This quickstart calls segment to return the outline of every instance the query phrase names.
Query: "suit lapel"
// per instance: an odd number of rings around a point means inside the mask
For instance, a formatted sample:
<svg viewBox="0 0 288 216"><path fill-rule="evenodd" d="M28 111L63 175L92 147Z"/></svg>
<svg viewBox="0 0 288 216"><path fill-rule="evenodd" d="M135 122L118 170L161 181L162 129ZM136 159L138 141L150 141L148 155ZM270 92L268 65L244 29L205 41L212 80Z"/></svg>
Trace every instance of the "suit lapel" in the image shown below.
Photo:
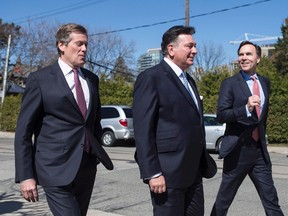
<svg viewBox="0 0 288 216"><path fill-rule="evenodd" d="M244 97L248 98L248 97L252 96L252 95L248 86L245 80L240 72L237 75L238 84L239 86L239 90L240 88L242 92L244 96Z"/></svg>
<svg viewBox="0 0 288 216"><path fill-rule="evenodd" d="M87 74L85 70L86 69L81 68L81 70L84 76L88 86L89 90L90 99L89 100L89 105L88 105L86 118L87 120L87 118L91 112L93 106L92 106L95 101L94 98L95 93L92 81L91 80Z"/></svg>
<svg viewBox="0 0 288 216"><path fill-rule="evenodd" d="M197 112L198 114L199 112L199 111L196 105L191 96L179 78L167 63L164 60L161 62L165 72L167 76L181 93L185 98ZM197 92L194 91L196 96Z"/></svg>
<svg viewBox="0 0 288 216"><path fill-rule="evenodd" d="M242 75L240 71L237 75L237 78L240 91L242 91L243 95L243 97L246 99L244 100L248 100L249 97L253 95L252 94L247 84L245 79ZM254 120L258 120L257 114L255 108L252 113L252 117L256 119Z"/></svg>
<svg viewBox="0 0 288 216"><path fill-rule="evenodd" d="M51 76L59 90L59 94L63 94L67 99L79 113L82 117L82 114L80 110L72 92L68 84L60 67L57 62L55 64L51 66Z"/></svg>

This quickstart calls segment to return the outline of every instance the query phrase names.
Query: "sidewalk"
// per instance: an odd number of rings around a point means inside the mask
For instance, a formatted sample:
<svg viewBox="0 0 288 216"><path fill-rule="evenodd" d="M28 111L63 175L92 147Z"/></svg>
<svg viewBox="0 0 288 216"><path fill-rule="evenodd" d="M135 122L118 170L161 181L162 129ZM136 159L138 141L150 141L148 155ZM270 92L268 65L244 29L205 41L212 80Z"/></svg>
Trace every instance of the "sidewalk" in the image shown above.
<svg viewBox="0 0 288 216"><path fill-rule="evenodd" d="M35 211L44 213L48 216L51 216L48 209L48 206L44 198L35 205L31 205L31 203L25 202L23 200L18 193L19 187L13 182L14 174L14 156L13 144L14 133L8 132L0 132L0 137L3 141L0 151L2 153L0 159L1 164L0 167L1 172L0 179L1 186L0 189L0 208L0 214L7 216L17 216L29 214L30 215L38 215ZM117 170L111 173L104 179L104 175L99 175L98 184L102 182L101 188L97 188L97 194L94 201L90 203L90 205L87 216L123 216L127 213L118 214L107 212L105 207L101 209L101 205L99 205L99 199L107 206L120 206L118 197L119 193L113 194L113 190L115 192L116 188L121 187L125 188L125 183L123 186L123 182L127 183L132 182L131 188L135 190L130 194L134 194L137 191L143 190L142 183L140 187L135 186L138 182L134 184L135 179L139 180L138 171L135 175L135 169L129 169ZM283 163L282 160L287 161L286 157L288 154L288 146L284 147L268 146L268 151L272 153L277 153L284 154L286 158L282 158L280 162L277 158L277 162L273 168L273 175L276 177L275 180L279 186L285 188L284 182L286 183L288 177L287 172L287 162ZM214 181L206 181L207 191L207 204L211 205L212 199L216 195L212 193L217 185L219 185L218 178L214 178ZM143 199L137 200L131 204L131 199L126 195L130 193L130 186L125 190L127 193L123 199L130 200L128 204L122 205L128 208L134 205L136 206L141 205L143 209L146 205L150 207L150 200ZM124 164L131 166L130 163L120 158L119 160L115 160L116 166L118 168ZM216 161L220 172L222 169L222 161ZM120 186L115 183L115 178L119 178L119 182L122 182ZM123 172L125 176L121 176L118 172ZM41 190L41 196L44 197L44 192ZM251 201L253 207L255 210L254 201ZM10 145L5 145L6 141L9 142ZM213 154L213 157L217 157L217 154ZM111 194L105 192L111 190ZM119 156L114 155L114 158L118 158ZM283 189L285 195L281 195L286 197L286 193ZM108 200L112 200L115 199L115 202ZM119 191L124 192L120 188ZM101 195L101 199L97 197ZM6 212L5 209L9 209Z"/></svg>
<svg viewBox="0 0 288 216"><path fill-rule="evenodd" d="M90 208L88 210L87 216L96 216L94 215L101 216L124 216L122 215L116 214L102 211L91 208L91 205ZM5 139L5 138L9 139L13 139L15 137L15 133L11 132L6 132L0 131L0 138ZM1 170L1 174L4 174L4 176L13 176L14 174L14 170L12 169L4 169L6 170ZM14 212L12 213L5 213L2 215L9 216L16 216L20 214ZM0 196L0 208L4 206L2 205L5 200L1 200L3 197ZM45 202L41 203L44 207L44 209L48 209L47 203ZM22 203L23 201L22 199L16 200L15 197L13 201L16 202ZM7 161L2 161L3 158L1 158L2 165L6 167L5 164ZM11 163L6 164L8 167L13 166L13 164L10 160ZM30 211L28 206L26 209L28 215ZM28 202L23 205L31 206ZM0 178L0 182L4 180ZM10 200L6 200L8 203ZM5 212L6 211L2 209L2 211L3 211ZM11 183L12 186L12 184L14 185L14 183ZM50 216L50 214L46 215L48 216L49 215ZM16 187L18 187L17 186L13 186ZM25 212L25 210L22 211ZM11 151L10 154L12 153ZM39 202L38 205L39 207Z"/></svg>

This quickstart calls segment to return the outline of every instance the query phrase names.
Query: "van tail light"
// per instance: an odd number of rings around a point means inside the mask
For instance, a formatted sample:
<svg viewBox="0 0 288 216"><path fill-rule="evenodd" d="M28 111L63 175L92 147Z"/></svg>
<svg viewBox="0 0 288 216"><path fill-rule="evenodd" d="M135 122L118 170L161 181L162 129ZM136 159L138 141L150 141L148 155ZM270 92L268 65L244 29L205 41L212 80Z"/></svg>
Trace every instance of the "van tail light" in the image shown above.
<svg viewBox="0 0 288 216"><path fill-rule="evenodd" d="M128 123L127 119L120 119L119 122L122 126L127 127L128 127Z"/></svg>

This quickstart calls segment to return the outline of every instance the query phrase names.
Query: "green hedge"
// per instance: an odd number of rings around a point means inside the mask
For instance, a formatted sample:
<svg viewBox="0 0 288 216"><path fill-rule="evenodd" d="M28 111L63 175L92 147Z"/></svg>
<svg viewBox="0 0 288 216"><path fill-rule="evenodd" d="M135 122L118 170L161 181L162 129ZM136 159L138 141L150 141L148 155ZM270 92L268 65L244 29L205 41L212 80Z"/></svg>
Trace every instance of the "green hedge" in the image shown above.
<svg viewBox="0 0 288 216"><path fill-rule="evenodd" d="M133 83L126 82L126 81L120 78L113 80L105 80L104 77L101 77L99 89L100 93L100 100L103 105L111 104L124 105L131 105L132 103ZM0 131L15 131L16 129L17 120L20 109L21 104L22 94L17 96L6 96L3 105L0 109Z"/></svg>
<svg viewBox="0 0 288 216"><path fill-rule="evenodd" d="M20 110L22 95L19 95L15 96L6 96L3 104L0 109L0 130L3 131L8 131L12 132L15 131L17 122L18 115L20 111Z"/></svg>

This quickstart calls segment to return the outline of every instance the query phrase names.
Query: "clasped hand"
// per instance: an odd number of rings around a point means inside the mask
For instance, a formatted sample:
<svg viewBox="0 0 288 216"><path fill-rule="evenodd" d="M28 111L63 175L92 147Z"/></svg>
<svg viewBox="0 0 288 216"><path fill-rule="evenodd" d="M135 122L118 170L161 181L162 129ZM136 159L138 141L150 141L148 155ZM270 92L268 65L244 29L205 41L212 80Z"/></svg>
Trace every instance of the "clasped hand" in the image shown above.
<svg viewBox="0 0 288 216"><path fill-rule="evenodd" d="M160 176L155 178L150 179L149 182L150 190L155 193L160 193L158 194L166 192L166 186L165 179L163 175Z"/></svg>
<svg viewBox="0 0 288 216"><path fill-rule="evenodd" d="M261 101L259 96L255 95L253 95L248 98L247 106L250 113L252 112L255 106L260 106Z"/></svg>
<svg viewBox="0 0 288 216"><path fill-rule="evenodd" d="M20 189L24 198L25 199L30 202L35 202L39 200L38 195L37 185L35 180L33 179L28 179L26 180L21 182L20 185Z"/></svg>

